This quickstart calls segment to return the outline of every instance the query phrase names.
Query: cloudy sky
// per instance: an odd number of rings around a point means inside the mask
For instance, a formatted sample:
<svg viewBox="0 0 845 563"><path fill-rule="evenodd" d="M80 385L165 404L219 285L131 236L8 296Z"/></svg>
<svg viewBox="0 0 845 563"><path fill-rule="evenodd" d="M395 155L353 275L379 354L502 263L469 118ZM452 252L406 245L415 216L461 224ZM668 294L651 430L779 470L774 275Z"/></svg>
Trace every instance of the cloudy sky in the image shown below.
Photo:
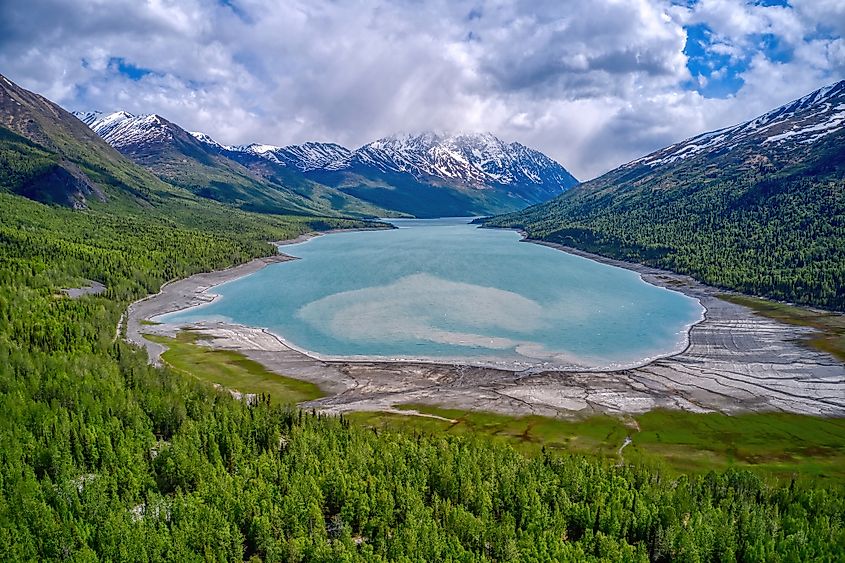
<svg viewBox="0 0 845 563"><path fill-rule="evenodd" d="M72 109L127 110L134 113L159 113L190 130L203 130L225 144L256 142L281 145L309 140L335 141L353 148L393 132L428 130L492 131L505 140L517 140L549 154L581 179L588 179L636 157L699 132L739 122L845 76L845 0L697 0L528 0L524 1L438 0L349 1L339 0L12 0L0 2L0 73Z"/></svg>

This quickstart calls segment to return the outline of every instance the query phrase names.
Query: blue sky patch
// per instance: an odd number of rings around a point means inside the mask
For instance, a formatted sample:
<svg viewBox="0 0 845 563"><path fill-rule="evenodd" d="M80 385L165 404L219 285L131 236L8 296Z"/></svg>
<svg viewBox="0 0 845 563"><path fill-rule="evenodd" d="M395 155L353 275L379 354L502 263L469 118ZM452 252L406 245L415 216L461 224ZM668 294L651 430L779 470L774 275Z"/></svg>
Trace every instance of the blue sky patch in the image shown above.
<svg viewBox="0 0 845 563"><path fill-rule="evenodd" d="M124 59L120 57L114 57L109 60L109 69L115 70L120 74L134 81L137 81L155 72L146 68L140 67L128 62Z"/></svg>
<svg viewBox="0 0 845 563"><path fill-rule="evenodd" d="M748 66L747 57L733 57L719 46L719 42L714 36L711 29L705 24L697 24L686 28L687 34L687 40L684 52L688 58L687 66L693 78L686 87L697 91L706 97L713 98L726 97L735 93L741 88L744 83L740 75Z"/></svg>
<svg viewBox="0 0 845 563"><path fill-rule="evenodd" d="M742 76L755 56L762 55L769 61L783 64L791 62L794 58L794 49L775 33L752 34L739 38L724 38L716 35L706 23L686 26L687 40L684 51L688 58L687 66L693 78L684 87L696 91L709 98L723 98L735 94L744 84ZM765 7L782 7L791 8L789 0L757 0L752 4ZM686 6L693 6L696 2L686 2Z"/></svg>
<svg viewBox="0 0 845 563"><path fill-rule="evenodd" d="M229 9L241 20L246 23L254 23L254 22L250 15L233 0L219 0L220 4L225 7Z"/></svg>

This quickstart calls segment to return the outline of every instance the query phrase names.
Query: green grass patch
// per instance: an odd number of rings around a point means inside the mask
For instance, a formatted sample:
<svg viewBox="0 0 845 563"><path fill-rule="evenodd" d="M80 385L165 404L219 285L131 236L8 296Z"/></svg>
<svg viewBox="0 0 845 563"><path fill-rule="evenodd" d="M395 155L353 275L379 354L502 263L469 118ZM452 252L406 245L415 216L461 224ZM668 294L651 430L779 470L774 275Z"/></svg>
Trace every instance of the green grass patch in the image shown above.
<svg viewBox="0 0 845 563"><path fill-rule="evenodd" d="M317 385L304 381L279 375L268 370L258 363L237 352L222 350L216 350L197 344L198 340L207 339L205 335L190 331L180 331L175 338L144 334L145 338L168 347L162 358L173 369L206 382L213 383L244 393L269 394L272 403L283 404L294 404L319 398L324 395Z"/></svg>
<svg viewBox="0 0 845 563"><path fill-rule="evenodd" d="M413 404L400 407L453 420L452 422L431 418L391 413L352 413L348 419L373 427L409 432L482 435L507 442L530 456L543 448L618 460L618 450L627 435L634 441L623 450L625 462L661 467L671 474L698 473L735 467L748 469L768 478L788 480L794 477L810 481L845 484L845 420L778 413L759 413L731 416L716 413L698 414L681 411L655 410L640 416L624 418L602 415L577 420L532 416L518 417Z"/></svg>
<svg viewBox="0 0 845 563"><path fill-rule="evenodd" d="M613 457L626 436L633 432L622 419L603 415L581 420L572 420L538 416L511 416L493 413L459 410L409 403L398 408L437 416L454 421L409 415L373 412L351 413L348 419L378 428L420 432L485 435L497 440L506 441L524 453L533 454L539 453L543 447L606 457Z"/></svg>
<svg viewBox="0 0 845 563"><path fill-rule="evenodd" d="M751 308L758 314L784 323L815 328L819 331L818 335L805 339L804 343L818 350L829 353L841 360L845 361L845 314L823 311L796 306L754 297L739 295L721 295L720 298L726 301Z"/></svg>
<svg viewBox="0 0 845 563"><path fill-rule="evenodd" d="M678 472L700 472L738 466L758 472L762 475L788 479L795 476L816 480L845 483L845 420L781 413L755 413L732 416L715 413L703 414L658 410L636 417L641 430L632 436L633 442L625 451L626 459L659 459Z"/></svg>

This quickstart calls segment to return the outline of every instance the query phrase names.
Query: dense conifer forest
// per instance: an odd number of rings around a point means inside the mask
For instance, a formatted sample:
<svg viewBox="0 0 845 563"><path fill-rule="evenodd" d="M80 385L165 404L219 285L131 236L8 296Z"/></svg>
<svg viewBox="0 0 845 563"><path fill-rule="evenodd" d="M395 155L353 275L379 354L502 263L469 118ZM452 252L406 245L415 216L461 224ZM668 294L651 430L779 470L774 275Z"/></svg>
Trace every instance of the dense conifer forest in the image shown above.
<svg viewBox="0 0 845 563"><path fill-rule="evenodd" d="M577 187L550 202L486 221L489 226L521 228L532 238L541 239L616 258L689 274L707 284L770 298L845 311L845 161L841 147L845 135L838 133L803 149L807 154L777 154L762 143L657 167L629 164Z"/></svg>
<svg viewBox="0 0 845 563"><path fill-rule="evenodd" d="M553 453L528 458L507 445L476 438L374 431L336 418L262 402L250 406L174 372L148 366L145 353L123 342L115 330L128 302L158 289L165 280L236 263L273 251L265 242L317 228L356 225L345 221L249 215L242 212L172 213L177 219L51 207L10 195L0 195L0 478L0 560L353 561L681 560L685 561L830 560L841 558L845 537L845 497L839 487L815 488L802 482L768 483L746 471L671 478L654 469ZM104 294L70 299L59 290L84 284L86 278L101 281L108 287Z"/></svg>

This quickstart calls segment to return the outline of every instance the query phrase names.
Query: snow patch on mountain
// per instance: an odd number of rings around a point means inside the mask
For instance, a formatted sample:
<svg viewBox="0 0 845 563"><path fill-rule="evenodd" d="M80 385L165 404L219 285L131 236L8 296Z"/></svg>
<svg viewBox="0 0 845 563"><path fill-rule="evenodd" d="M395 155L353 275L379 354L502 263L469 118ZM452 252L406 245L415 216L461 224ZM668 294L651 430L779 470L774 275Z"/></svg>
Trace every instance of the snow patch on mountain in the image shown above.
<svg viewBox="0 0 845 563"><path fill-rule="evenodd" d="M77 117L81 119L102 138L112 146L118 149L122 147L150 142L165 142L173 139L173 133L166 120L155 114L136 116L124 111L119 111L103 115L99 112L73 112Z"/></svg>
<svg viewBox="0 0 845 563"><path fill-rule="evenodd" d="M541 153L518 143L505 143L490 133L462 133L452 134L432 132L424 132L417 134L398 134L383 138L368 144L351 153L344 159L331 164L326 168L333 170L352 169L357 167L374 168L382 172L396 172L409 174L420 180L441 179L458 181L475 188L485 188L493 185L514 186L527 183L542 185L554 192L561 192L578 182L561 165Z"/></svg>
<svg viewBox="0 0 845 563"><path fill-rule="evenodd" d="M653 167L671 164L697 155L732 150L743 143L750 142L776 145L786 142L813 143L830 134L845 128L845 80L820 89L744 123L696 136L628 163L624 167L631 168L642 165Z"/></svg>
<svg viewBox="0 0 845 563"><path fill-rule="evenodd" d="M100 111L75 111L71 113L79 119L84 123L89 126L95 121L99 119L104 113Z"/></svg>
<svg viewBox="0 0 845 563"><path fill-rule="evenodd" d="M235 151L251 153L265 158L281 165L294 167L303 172L327 168L333 164L346 158L351 154L350 150L340 145L333 143L308 142L300 145L289 145L284 147L254 143L230 148Z"/></svg>
<svg viewBox="0 0 845 563"><path fill-rule="evenodd" d="M189 132L195 139L204 144L212 147L218 149L227 149L228 147L219 143L208 135L202 132Z"/></svg>
<svg viewBox="0 0 845 563"><path fill-rule="evenodd" d="M303 171L307 171L321 169L346 158L351 154L350 150L340 145L333 143L308 142L300 145L289 145L277 151L277 156L285 158L290 164Z"/></svg>

